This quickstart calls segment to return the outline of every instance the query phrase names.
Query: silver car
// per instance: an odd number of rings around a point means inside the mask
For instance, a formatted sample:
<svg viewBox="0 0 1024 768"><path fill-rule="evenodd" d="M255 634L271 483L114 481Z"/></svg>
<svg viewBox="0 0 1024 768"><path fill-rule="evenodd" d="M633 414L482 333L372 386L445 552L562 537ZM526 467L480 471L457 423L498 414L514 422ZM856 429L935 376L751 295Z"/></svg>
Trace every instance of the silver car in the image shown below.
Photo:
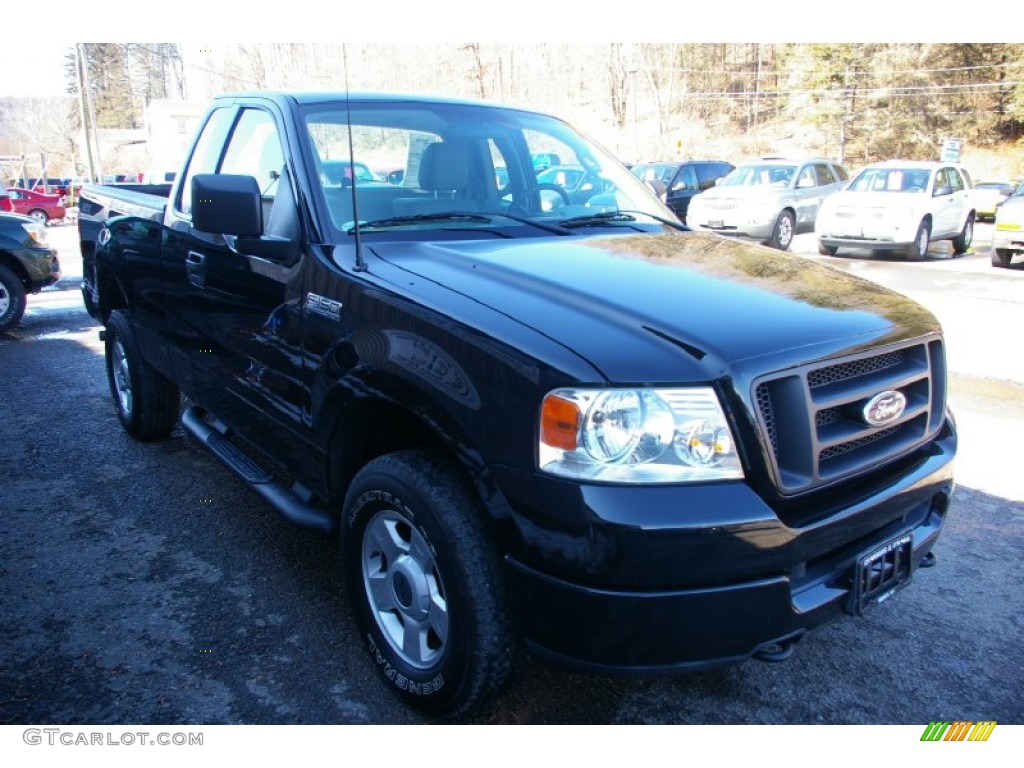
<svg viewBox="0 0 1024 768"><path fill-rule="evenodd" d="M791 159L767 158L759 161L742 164L718 182L715 187L694 197L691 201L686 222L693 229L700 229L757 240L780 250L788 250L796 233L813 231L817 213L824 199L842 189L850 176L842 165L824 158Z"/></svg>

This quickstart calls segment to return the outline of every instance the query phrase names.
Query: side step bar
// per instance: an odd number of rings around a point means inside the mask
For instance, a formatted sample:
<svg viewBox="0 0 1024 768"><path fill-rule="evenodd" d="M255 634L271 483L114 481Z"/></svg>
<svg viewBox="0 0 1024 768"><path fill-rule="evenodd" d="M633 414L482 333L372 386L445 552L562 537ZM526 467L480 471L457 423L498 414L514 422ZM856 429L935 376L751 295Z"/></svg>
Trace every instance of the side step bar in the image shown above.
<svg viewBox="0 0 1024 768"><path fill-rule="evenodd" d="M197 406L190 406L183 412L182 423L186 430L200 442L270 504L287 520L299 526L322 533L331 534L338 530L339 517L308 503L295 492L275 480L272 474L265 470L246 455L223 434L204 419L205 410Z"/></svg>

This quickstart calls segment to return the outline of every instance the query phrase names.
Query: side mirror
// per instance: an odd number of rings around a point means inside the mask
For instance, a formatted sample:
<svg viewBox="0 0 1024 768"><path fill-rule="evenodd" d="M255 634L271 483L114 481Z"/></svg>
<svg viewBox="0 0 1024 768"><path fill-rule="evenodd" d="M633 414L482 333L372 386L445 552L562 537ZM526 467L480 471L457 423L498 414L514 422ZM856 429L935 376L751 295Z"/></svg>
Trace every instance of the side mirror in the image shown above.
<svg viewBox="0 0 1024 768"><path fill-rule="evenodd" d="M192 178L192 207L193 227L199 231L238 238L228 246L240 254L263 258L278 262L291 262L297 254L296 244L293 240L272 236L264 236L262 197L257 180L253 176L226 174L198 174Z"/></svg>
<svg viewBox="0 0 1024 768"><path fill-rule="evenodd" d="M207 233L254 237L261 237L263 230L262 199L257 180L251 176L228 174L196 174L191 181L192 203L192 222L195 229Z"/></svg>

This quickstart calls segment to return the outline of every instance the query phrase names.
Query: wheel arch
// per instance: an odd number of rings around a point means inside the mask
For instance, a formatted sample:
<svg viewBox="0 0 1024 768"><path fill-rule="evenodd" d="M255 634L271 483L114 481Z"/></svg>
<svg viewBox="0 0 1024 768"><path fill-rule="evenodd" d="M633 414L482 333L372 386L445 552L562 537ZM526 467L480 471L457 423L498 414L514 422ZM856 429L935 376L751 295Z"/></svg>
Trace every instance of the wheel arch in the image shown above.
<svg viewBox="0 0 1024 768"><path fill-rule="evenodd" d="M22 285L25 289L26 293L30 292L30 285L28 273L20 261L16 258L4 250L0 249L0 264L9 270L21 281Z"/></svg>
<svg viewBox="0 0 1024 768"><path fill-rule="evenodd" d="M326 408L334 413L329 432L325 471L328 501L337 508L342 504L351 481L362 467L377 457L403 450L419 450L446 459L467 478L491 519L507 518L510 514L508 503L498 489L480 453L470 439L454 420L434 411L415 410L404 403L409 401L386 397L378 393L372 396L346 397L341 386Z"/></svg>

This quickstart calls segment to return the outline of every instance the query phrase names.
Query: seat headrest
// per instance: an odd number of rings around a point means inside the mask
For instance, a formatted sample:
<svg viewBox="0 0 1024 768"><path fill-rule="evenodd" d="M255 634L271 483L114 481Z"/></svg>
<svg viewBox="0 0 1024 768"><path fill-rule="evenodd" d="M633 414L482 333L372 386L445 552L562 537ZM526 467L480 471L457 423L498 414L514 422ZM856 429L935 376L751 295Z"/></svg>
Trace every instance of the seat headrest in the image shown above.
<svg viewBox="0 0 1024 768"><path fill-rule="evenodd" d="M469 186L471 161L470 144L462 139L429 144L424 151L419 170L418 177L420 188L425 190L440 191L460 190Z"/></svg>

